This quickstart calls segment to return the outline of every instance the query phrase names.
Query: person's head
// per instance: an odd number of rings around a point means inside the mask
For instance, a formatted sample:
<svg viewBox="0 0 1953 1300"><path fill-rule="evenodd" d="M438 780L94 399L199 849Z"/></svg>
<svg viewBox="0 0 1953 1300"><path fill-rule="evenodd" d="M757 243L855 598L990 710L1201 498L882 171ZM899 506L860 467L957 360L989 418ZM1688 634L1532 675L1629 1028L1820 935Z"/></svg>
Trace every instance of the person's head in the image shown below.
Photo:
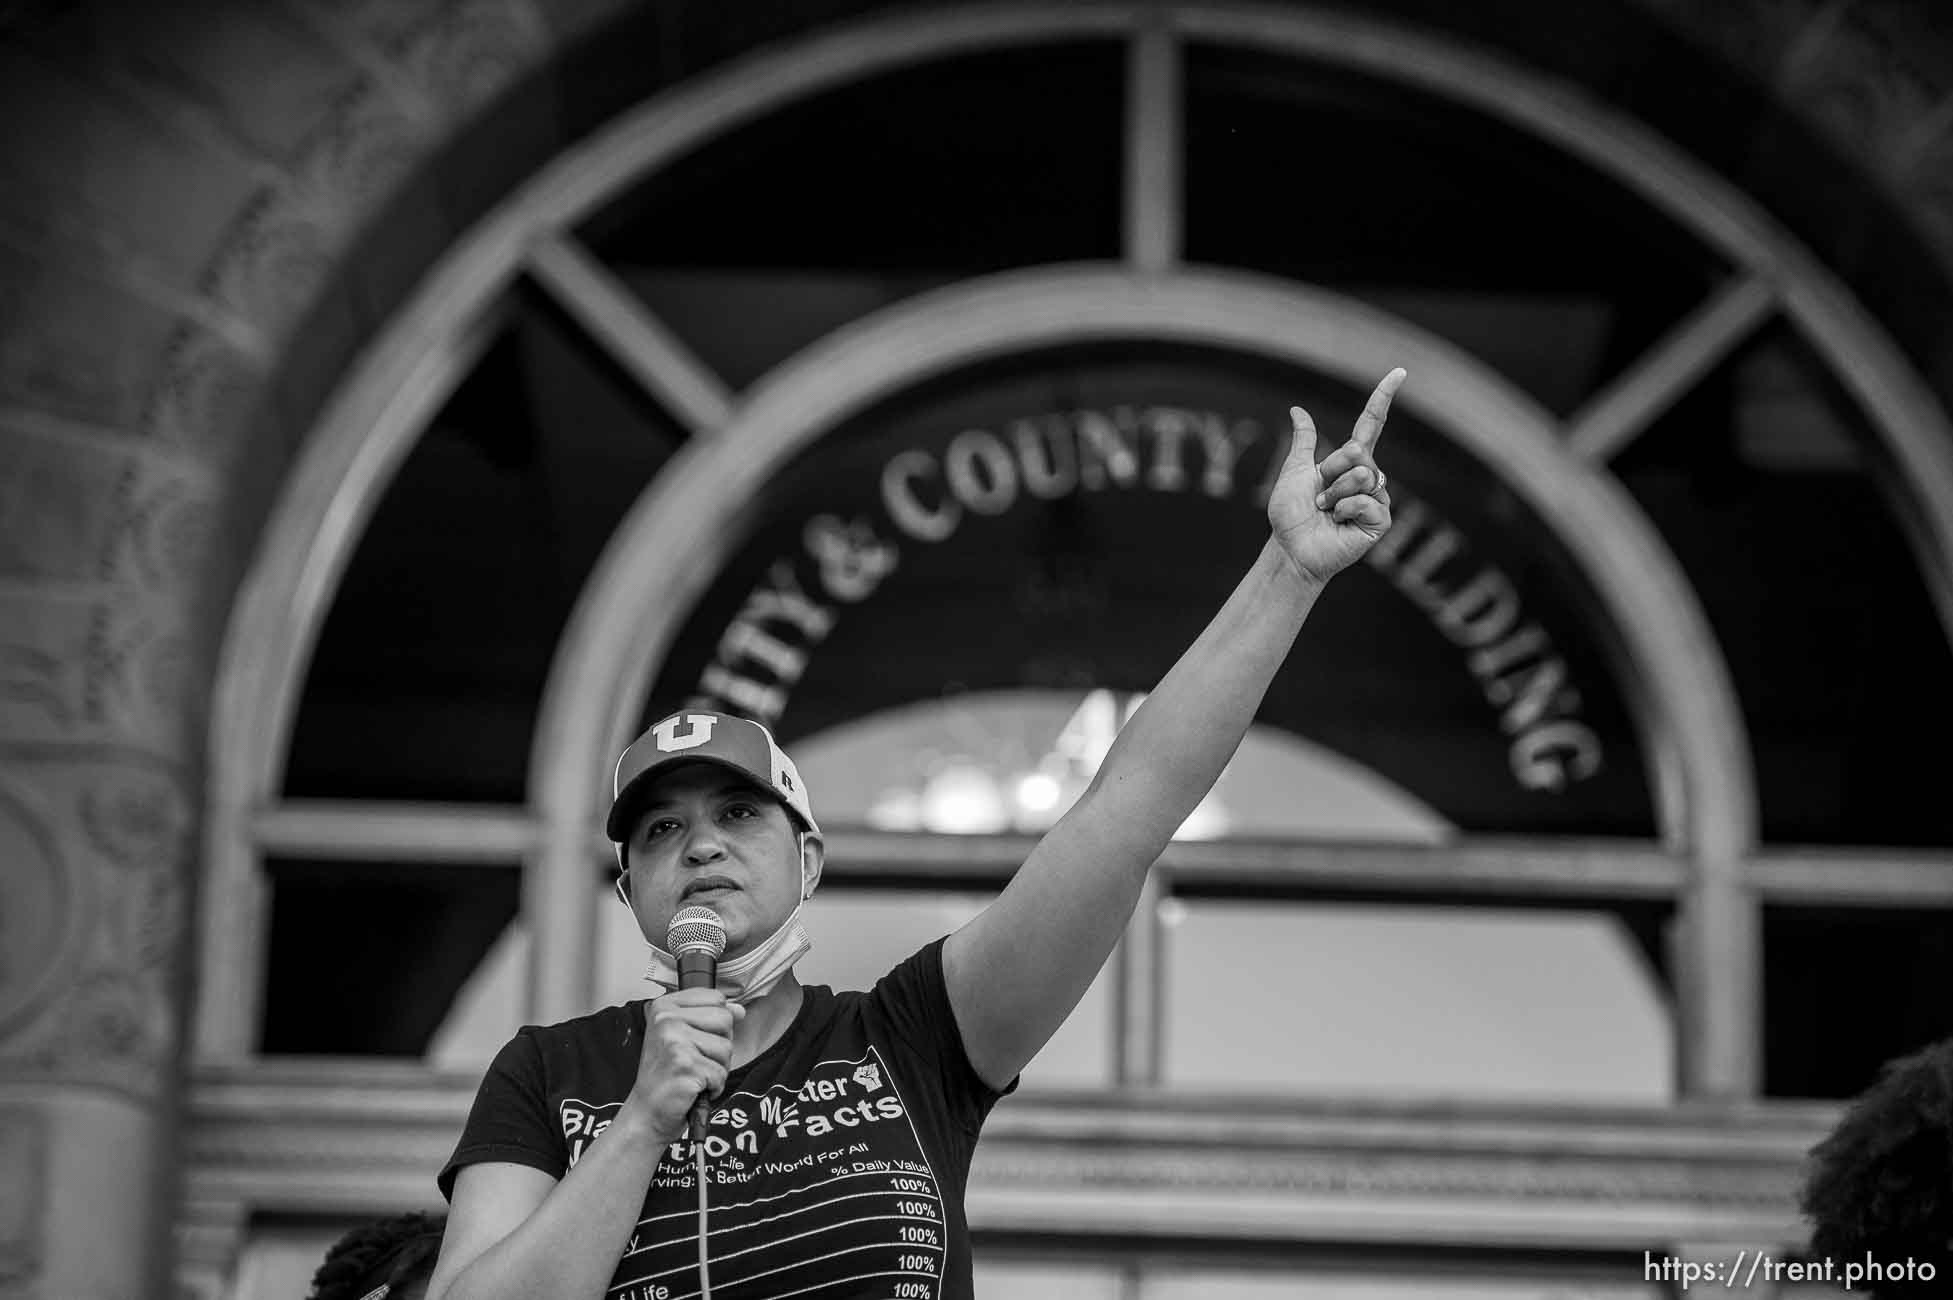
<svg viewBox="0 0 1953 1300"><path fill-rule="evenodd" d="M684 710L657 721L623 752L613 776L613 801L605 826L619 859L618 891L652 944L662 944L672 915L687 905L709 905L725 924L728 958L736 957L778 930L817 885L823 861L822 839L798 772L763 724L706 710Z"/></svg>
<svg viewBox="0 0 1953 1300"><path fill-rule="evenodd" d="M1942 1294L1953 1274L1953 1037L1913 1054L1887 1063L1873 1086L1853 1101L1831 1133L1813 1149L1800 1198L1801 1209L1813 1227L1811 1246L1814 1255L1844 1264L1869 1260L1882 1265L1931 1262L1935 1279L1874 1283L1869 1292L1882 1300Z"/></svg>
<svg viewBox="0 0 1953 1300"><path fill-rule="evenodd" d="M446 1217L438 1214L406 1213L375 1221L349 1230L329 1249L313 1278L310 1300L423 1300L441 1248Z"/></svg>

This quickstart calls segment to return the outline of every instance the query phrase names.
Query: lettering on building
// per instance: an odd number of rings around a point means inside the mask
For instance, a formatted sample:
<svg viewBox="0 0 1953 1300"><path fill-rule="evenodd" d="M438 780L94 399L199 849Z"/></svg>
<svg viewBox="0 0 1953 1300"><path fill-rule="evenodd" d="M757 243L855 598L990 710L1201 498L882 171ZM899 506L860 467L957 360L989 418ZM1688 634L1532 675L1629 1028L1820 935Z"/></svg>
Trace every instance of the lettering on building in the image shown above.
<svg viewBox="0 0 1953 1300"><path fill-rule="evenodd" d="M798 551L775 560L721 633L686 707L725 709L776 724L812 657L848 606L862 603L898 568L904 548L949 542L969 518L1002 515L1026 500L1048 501L1078 493L1147 491L1244 500L1264 510L1282 459L1275 455L1251 488L1240 480L1243 453L1267 437L1261 422L1212 411L1161 405L1119 406L1026 416L956 433L941 450L910 448L893 453L879 470L879 517L815 514L801 527ZM1526 613L1522 594L1503 570L1473 559L1468 538L1399 485L1392 484L1394 526L1365 559L1458 650L1504 735L1513 778L1528 791L1555 792L1595 775L1604 765L1600 737L1582 718L1582 698L1547 628Z"/></svg>

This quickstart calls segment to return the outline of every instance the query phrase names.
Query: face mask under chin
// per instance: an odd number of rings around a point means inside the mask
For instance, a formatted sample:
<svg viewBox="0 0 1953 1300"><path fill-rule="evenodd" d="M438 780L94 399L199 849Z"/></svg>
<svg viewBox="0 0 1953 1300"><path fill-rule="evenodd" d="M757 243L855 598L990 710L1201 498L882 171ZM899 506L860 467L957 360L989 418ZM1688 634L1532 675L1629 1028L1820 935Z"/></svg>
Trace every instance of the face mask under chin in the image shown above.
<svg viewBox="0 0 1953 1300"><path fill-rule="evenodd" d="M716 986L730 1001L746 1004L762 997L774 987L811 948L811 940L800 920L804 899L781 926L759 944L735 959L718 963ZM668 992L679 988L679 978L674 956L647 940L650 956L649 968L645 977Z"/></svg>

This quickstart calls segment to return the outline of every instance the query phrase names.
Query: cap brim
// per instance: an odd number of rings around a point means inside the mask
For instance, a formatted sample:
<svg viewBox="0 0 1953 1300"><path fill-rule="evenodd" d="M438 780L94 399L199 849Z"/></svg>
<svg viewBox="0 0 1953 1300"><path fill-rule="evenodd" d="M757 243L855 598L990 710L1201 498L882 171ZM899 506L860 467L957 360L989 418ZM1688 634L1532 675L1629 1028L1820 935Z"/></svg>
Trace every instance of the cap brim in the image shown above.
<svg viewBox="0 0 1953 1300"><path fill-rule="evenodd" d="M794 821L800 822L800 815L775 790L743 766L726 759L708 755L677 754L648 767L633 777L617 795L606 819L605 828L607 836L613 843L622 844L628 836L650 791L654 780L688 764L716 766L736 774L756 791L782 807Z"/></svg>

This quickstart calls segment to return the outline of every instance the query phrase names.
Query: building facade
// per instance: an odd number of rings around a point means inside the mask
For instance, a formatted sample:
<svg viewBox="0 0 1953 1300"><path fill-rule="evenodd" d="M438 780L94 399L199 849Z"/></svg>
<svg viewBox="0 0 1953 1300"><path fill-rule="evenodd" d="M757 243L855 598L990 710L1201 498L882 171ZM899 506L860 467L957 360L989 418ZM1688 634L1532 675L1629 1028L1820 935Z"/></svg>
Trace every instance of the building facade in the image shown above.
<svg viewBox="0 0 1953 1300"><path fill-rule="evenodd" d="M1953 717L1953 49L1911 5L1587 3L1456 14L1425 4L724 5L472 0L338 6L25 4L5 16L0 354L4 936L0 982L0 1296L283 1295L347 1224L424 1205L497 1035L631 994L633 953L603 906L606 765L650 713L696 700L766 718L802 759L831 836L825 953L940 934L996 888L1251 556L1288 403L1336 430L1390 365L1412 372L1386 442L1397 528L1323 603L1204 822L1170 850L1102 984L987 1132L970 1195L985 1288L1004 1295L1669 1295L1651 1261L1795 1257L1800 1159L1880 1062L1953 1031L1953 811L1932 741ZM1249 1008L1244 1026L1211 1022L1201 996L1221 984Z"/></svg>

